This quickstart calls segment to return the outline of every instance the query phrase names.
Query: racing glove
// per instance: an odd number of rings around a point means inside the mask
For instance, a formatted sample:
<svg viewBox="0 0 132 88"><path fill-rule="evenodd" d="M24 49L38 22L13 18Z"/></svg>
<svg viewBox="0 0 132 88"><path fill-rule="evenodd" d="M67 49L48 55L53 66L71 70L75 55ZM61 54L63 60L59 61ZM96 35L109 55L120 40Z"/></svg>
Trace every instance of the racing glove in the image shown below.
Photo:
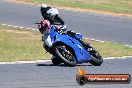
<svg viewBox="0 0 132 88"><path fill-rule="evenodd" d="M55 28L56 26L56 30L60 30L64 32L68 29L67 28L66 25L56 25Z"/></svg>

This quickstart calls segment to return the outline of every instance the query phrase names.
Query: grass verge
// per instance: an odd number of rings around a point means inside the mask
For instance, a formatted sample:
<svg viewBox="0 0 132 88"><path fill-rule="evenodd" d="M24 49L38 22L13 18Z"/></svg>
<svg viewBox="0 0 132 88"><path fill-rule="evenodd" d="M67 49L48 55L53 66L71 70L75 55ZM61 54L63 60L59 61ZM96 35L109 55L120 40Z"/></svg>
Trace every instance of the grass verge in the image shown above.
<svg viewBox="0 0 132 88"><path fill-rule="evenodd" d="M132 0L17 0L19 1L23 1L37 3L46 3L50 5L61 6L65 7L80 8L85 9L98 10L112 12L117 13L128 14L132 14Z"/></svg>
<svg viewBox="0 0 132 88"><path fill-rule="evenodd" d="M0 61L19 61L17 60L24 61L22 60L26 61L42 59L49 59L51 55L50 55L47 53L45 51L42 46L41 38L41 34L37 31L27 30L23 30L15 28L5 26L1 26L0 24Z"/></svg>
<svg viewBox="0 0 132 88"><path fill-rule="evenodd" d="M41 35L38 31L28 30L24 30L16 28L9 27L0 25L0 62L13 61L27 61L43 59L50 59L51 57L51 55L44 50L42 46ZM92 45L93 46L100 52L103 57L120 56L127 56L132 55L132 48L127 47L120 44L112 43L103 43L89 40L85 40L86 42L90 42Z"/></svg>

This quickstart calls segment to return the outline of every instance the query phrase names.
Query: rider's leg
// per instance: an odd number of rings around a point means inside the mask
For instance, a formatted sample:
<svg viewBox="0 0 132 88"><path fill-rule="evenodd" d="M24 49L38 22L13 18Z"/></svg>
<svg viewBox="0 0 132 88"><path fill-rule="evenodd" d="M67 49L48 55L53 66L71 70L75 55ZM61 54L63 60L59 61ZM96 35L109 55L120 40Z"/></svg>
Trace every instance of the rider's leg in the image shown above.
<svg viewBox="0 0 132 88"><path fill-rule="evenodd" d="M50 36L50 34L45 41L44 41L46 45L48 45L50 48L52 46L52 42Z"/></svg>
<svg viewBox="0 0 132 88"><path fill-rule="evenodd" d="M52 52L51 48L50 48L52 46L52 41L51 41L50 35L46 37L46 36L43 36L43 42L45 43L43 44L43 48L45 48L45 50L50 53ZM45 37L45 38L44 38Z"/></svg>

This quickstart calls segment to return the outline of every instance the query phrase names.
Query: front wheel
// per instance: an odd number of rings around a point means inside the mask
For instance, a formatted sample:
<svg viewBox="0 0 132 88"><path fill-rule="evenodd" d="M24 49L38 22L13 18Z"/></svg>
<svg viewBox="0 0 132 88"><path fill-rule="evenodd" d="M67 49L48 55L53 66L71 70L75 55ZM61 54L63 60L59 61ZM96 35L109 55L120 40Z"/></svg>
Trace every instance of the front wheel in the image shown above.
<svg viewBox="0 0 132 88"><path fill-rule="evenodd" d="M93 53L91 53L91 60L88 62L95 66L99 66L103 63L103 59L101 55L96 51Z"/></svg>
<svg viewBox="0 0 132 88"><path fill-rule="evenodd" d="M58 45L56 46L55 47L55 53L56 57L60 58L65 65L70 66L75 66L76 64L76 60L74 54L74 52L72 52L71 48L67 47L69 46L63 45Z"/></svg>

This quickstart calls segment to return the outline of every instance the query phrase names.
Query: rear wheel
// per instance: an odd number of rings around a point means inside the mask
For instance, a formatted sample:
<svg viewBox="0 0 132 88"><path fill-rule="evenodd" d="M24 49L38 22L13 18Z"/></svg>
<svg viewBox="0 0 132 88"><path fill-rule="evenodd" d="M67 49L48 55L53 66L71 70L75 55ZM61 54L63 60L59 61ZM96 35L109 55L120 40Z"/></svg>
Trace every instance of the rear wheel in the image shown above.
<svg viewBox="0 0 132 88"><path fill-rule="evenodd" d="M101 55L96 51L92 53L91 54L91 60L88 62L95 66L99 66L103 63L103 59Z"/></svg>
<svg viewBox="0 0 132 88"><path fill-rule="evenodd" d="M61 64L61 63L60 59L57 58L53 56L51 60L53 61L51 62L55 65L57 65Z"/></svg>
<svg viewBox="0 0 132 88"><path fill-rule="evenodd" d="M76 58L75 60L74 52L72 52L71 48L67 47L69 46L63 45L59 45L55 46L55 53L56 57L60 58L63 62L65 65L70 66L75 66L76 64Z"/></svg>

